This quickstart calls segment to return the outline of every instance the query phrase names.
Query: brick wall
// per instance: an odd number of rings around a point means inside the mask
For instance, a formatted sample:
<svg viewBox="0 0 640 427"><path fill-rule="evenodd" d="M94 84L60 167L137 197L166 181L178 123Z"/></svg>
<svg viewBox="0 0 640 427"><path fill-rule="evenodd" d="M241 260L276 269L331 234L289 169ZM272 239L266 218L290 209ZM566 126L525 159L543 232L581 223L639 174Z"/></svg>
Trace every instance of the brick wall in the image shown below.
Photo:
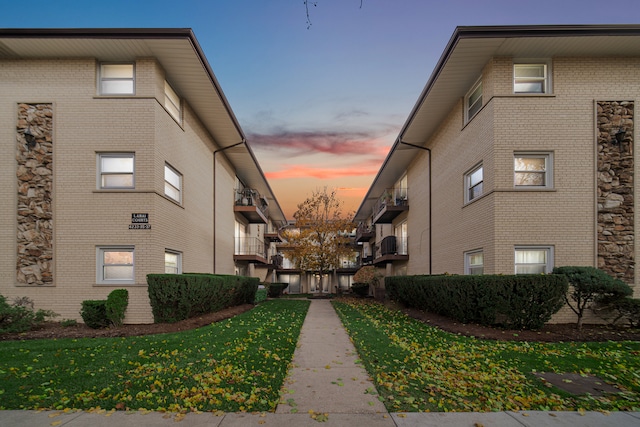
<svg viewBox="0 0 640 427"><path fill-rule="evenodd" d="M126 286L130 294L125 323L144 323L152 321L146 286L146 274L164 272L164 249L182 251L184 271L213 272L213 211L214 181L212 168L214 143L189 106L185 104L183 124L177 123L163 108L164 72L152 58L136 61L136 95L129 97L102 97L96 95L97 63L91 59L69 60L19 60L3 61L0 70L0 139L15 142L19 103L51 103L55 112L53 121L54 159L53 213L54 223L53 257L53 280L48 287L16 286L16 212L17 206L15 144L3 144L0 150L0 180L16 184L0 186L0 195L6 203L0 204L0 293L10 299L19 296L27 296L35 301L36 307L55 311L63 318L78 319L82 299L104 299L112 290L123 286L98 285L96 278L96 247L100 245L135 245L135 284ZM135 152L135 190L97 190L96 156L98 152ZM233 184L236 174L227 162L220 159L215 177L222 182L216 185L216 230L233 230ZM183 204L174 203L164 196L164 165L167 161L183 175ZM131 213L148 213L151 230L130 230ZM233 249L217 259L217 272L233 274ZM229 247L226 241L217 247L219 252ZM228 238L222 231L218 237Z"/></svg>

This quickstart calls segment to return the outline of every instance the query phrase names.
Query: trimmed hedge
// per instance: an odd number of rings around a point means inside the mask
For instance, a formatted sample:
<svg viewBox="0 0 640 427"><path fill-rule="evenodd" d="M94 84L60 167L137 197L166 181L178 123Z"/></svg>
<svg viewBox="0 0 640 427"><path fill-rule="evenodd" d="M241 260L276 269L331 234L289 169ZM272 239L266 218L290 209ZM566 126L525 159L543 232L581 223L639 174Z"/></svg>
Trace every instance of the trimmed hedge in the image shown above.
<svg viewBox="0 0 640 427"><path fill-rule="evenodd" d="M106 316L111 323L116 326L122 326L128 304L128 299L129 297L127 289L116 289L109 294L106 301Z"/></svg>
<svg viewBox="0 0 640 427"><path fill-rule="evenodd" d="M190 273L188 274L147 274L148 291L150 302L155 323L170 323L200 315L247 303L254 304L260 279L251 277L228 275L198 274Z"/></svg>
<svg viewBox="0 0 640 427"><path fill-rule="evenodd" d="M385 284L387 296L408 306L450 317L464 323L472 322L487 325L518 329L539 329L564 305L563 299L568 289L567 279L562 275L477 275L459 276L439 275L437 276L402 276L386 277Z"/></svg>
<svg viewBox="0 0 640 427"><path fill-rule="evenodd" d="M255 299L254 303L257 304L258 304L267 300L267 289L265 288L263 289L259 289L257 290Z"/></svg>
<svg viewBox="0 0 640 427"><path fill-rule="evenodd" d="M272 298L277 298L281 296L284 290L290 284L286 283L281 283L273 282L275 283L271 283L267 284L268 288L268 296Z"/></svg>
<svg viewBox="0 0 640 427"><path fill-rule="evenodd" d="M106 300L86 300L82 301L81 310L81 317L86 325L94 329L106 328L111 323L107 317Z"/></svg>

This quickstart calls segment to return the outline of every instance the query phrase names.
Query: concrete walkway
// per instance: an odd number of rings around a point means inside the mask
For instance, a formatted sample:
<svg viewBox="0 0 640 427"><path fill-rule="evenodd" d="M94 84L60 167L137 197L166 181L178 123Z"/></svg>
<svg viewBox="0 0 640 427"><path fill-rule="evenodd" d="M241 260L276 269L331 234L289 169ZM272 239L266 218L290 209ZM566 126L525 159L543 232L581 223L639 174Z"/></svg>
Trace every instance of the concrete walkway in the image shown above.
<svg viewBox="0 0 640 427"><path fill-rule="evenodd" d="M356 363L357 357L356 351L332 306L328 300L313 300L301 331L300 339L293 360L294 367L290 371L282 391L281 402L274 413L189 413L176 424L175 414L165 414L154 412L113 412L109 411L65 413L58 411L0 411L0 426L17 427L63 426L68 427L153 427L157 426L208 427L273 426L332 427L356 426L377 427L426 427L430 426L451 427L478 427L544 427L548 426L573 427L640 427L640 412L617 412L606 414L595 412L543 412L539 411L476 413L389 413L378 400L373 384L362 367Z"/></svg>

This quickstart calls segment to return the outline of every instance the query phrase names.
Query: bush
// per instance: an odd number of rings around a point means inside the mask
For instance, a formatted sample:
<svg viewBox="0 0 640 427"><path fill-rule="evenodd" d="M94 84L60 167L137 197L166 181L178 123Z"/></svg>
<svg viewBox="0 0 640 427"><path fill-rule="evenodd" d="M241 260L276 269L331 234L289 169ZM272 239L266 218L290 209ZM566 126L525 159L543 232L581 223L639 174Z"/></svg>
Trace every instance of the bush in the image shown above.
<svg viewBox="0 0 640 427"><path fill-rule="evenodd" d="M464 323L471 322L487 325L519 329L540 329L562 306L568 285L565 277L557 275L482 275L458 276L440 275L438 276L401 276L389 277L385 279L387 295L392 299L409 306L447 316Z"/></svg>
<svg viewBox="0 0 640 427"><path fill-rule="evenodd" d="M218 311L222 309L243 304L254 304L259 283L259 278L229 275L219 275L191 273L187 274L147 274L148 292L155 323L174 322L199 315Z"/></svg>
<svg viewBox="0 0 640 427"><path fill-rule="evenodd" d="M281 296L283 291L287 286L288 288L288 283L272 283L268 284L268 296L272 298L277 298Z"/></svg>
<svg viewBox="0 0 640 427"><path fill-rule="evenodd" d="M635 299L626 297L621 298L606 299L598 301L592 308L596 315L612 324L615 324L621 320L626 320L631 328L640 328L640 299Z"/></svg>
<svg viewBox="0 0 640 427"><path fill-rule="evenodd" d="M266 301L267 297L267 289L266 289L262 288L264 289L259 289L256 291L256 295L254 303L257 304L262 303L260 302Z"/></svg>
<svg viewBox="0 0 640 427"><path fill-rule="evenodd" d="M128 306L128 290L124 289L116 289L109 294L106 301L106 315L108 320L115 326L122 326L125 315L125 312Z"/></svg>
<svg viewBox="0 0 640 427"><path fill-rule="evenodd" d="M632 294L632 290L627 284L620 280L609 275L603 271L594 267L582 266L555 267L552 273L565 275L571 287L570 292L564 297L567 304L578 317L577 324L577 328L581 330L585 309L595 303L607 300L615 300Z"/></svg>
<svg viewBox="0 0 640 427"><path fill-rule="evenodd" d="M0 295L0 333L12 333L28 331L38 327L49 317L54 317L58 314L48 310L40 310L34 311L34 302L27 297L16 298L14 304L9 304L4 296Z"/></svg>
<svg viewBox="0 0 640 427"><path fill-rule="evenodd" d="M106 300L86 300L82 301L81 316L86 325L94 329L106 328L110 323L107 317L106 304Z"/></svg>
<svg viewBox="0 0 640 427"><path fill-rule="evenodd" d="M368 296L369 292L369 284L367 283L353 283L351 286L352 291L357 295L361 297L365 297Z"/></svg>

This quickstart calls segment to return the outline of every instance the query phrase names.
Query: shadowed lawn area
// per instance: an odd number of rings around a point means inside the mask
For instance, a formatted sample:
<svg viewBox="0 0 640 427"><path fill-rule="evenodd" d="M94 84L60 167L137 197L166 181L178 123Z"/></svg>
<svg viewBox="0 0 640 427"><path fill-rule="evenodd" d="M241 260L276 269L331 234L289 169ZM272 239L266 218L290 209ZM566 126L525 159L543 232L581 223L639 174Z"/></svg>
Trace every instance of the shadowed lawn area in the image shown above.
<svg viewBox="0 0 640 427"><path fill-rule="evenodd" d="M99 338L2 342L0 349L0 409L120 409L141 409L175 412L198 411L269 411L274 409L310 302L274 300L262 303L252 310L233 318L201 328L179 333L123 338Z"/></svg>
<svg viewBox="0 0 640 427"><path fill-rule="evenodd" d="M549 343L492 341L483 340L446 333L374 302L354 299L332 302L352 338L366 369L374 380L380 397L389 411L482 411L527 410L625 410L640 411L640 342L630 341L598 343ZM534 372L575 373L585 376L596 376L623 392L598 396L569 394L536 377Z"/></svg>

